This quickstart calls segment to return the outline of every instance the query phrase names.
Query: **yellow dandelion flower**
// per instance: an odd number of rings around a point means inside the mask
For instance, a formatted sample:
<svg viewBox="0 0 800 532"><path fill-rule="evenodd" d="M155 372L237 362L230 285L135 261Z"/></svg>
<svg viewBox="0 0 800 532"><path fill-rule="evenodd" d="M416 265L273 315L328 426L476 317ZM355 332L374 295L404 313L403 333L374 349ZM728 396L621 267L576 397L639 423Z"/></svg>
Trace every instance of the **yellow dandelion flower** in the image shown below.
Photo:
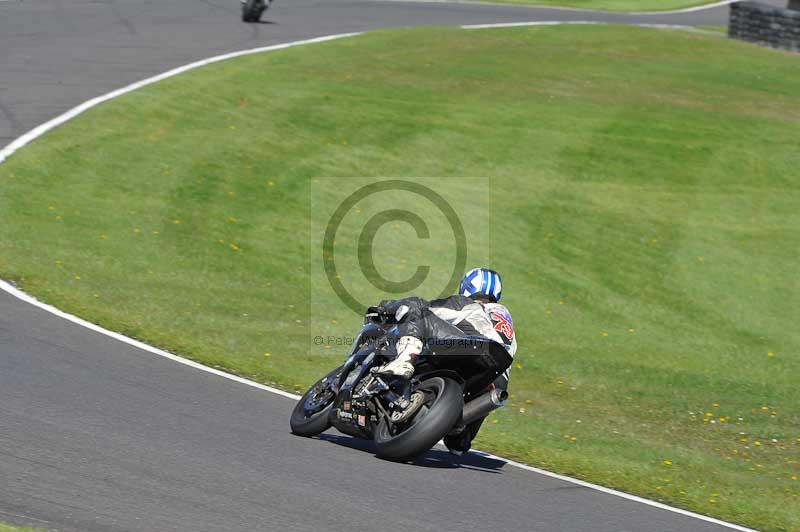
<svg viewBox="0 0 800 532"><path fill-rule="evenodd" d="M601 334L603 337L608 337L609 335L609 333L605 331L601 332Z"/></svg>
<svg viewBox="0 0 800 532"><path fill-rule="evenodd" d="M667 465L668 466L672 465L672 461L668 460L663 460L663 465Z"/></svg>
<svg viewBox="0 0 800 532"><path fill-rule="evenodd" d="M181 220L177 219L174 219L173 222L173 224L181 224Z"/></svg>
<svg viewBox="0 0 800 532"><path fill-rule="evenodd" d="M267 352L266 352L262 355L265 357L270 357L271 355L271 353Z"/></svg>
<svg viewBox="0 0 800 532"><path fill-rule="evenodd" d="M768 357L773 357L775 356L774 352L771 351L767 353Z"/></svg>
<svg viewBox="0 0 800 532"><path fill-rule="evenodd" d="M272 187L273 187L275 183L272 181L268 181L267 186Z"/></svg>
<svg viewBox="0 0 800 532"><path fill-rule="evenodd" d="M236 243L232 242L229 245L230 248L234 251L239 251L240 249L240 248Z"/></svg>

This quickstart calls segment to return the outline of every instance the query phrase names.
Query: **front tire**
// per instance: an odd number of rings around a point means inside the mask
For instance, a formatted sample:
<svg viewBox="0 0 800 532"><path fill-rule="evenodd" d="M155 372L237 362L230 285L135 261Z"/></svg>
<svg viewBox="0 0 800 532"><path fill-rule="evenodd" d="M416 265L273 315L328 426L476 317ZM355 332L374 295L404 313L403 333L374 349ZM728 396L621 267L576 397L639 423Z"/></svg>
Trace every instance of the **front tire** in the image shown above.
<svg viewBox="0 0 800 532"><path fill-rule="evenodd" d="M295 406L290 418L290 426L293 434L305 437L313 437L325 431L331 426L329 417L336 395L331 386L341 373L341 368L337 368L314 384L301 398Z"/></svg>
<svg viewBox="0 0 800 532"><path fill-rule="evenodd" d="M446 435L459 420L463 409L463 390L459 383L446 377L434 377L421 382L414 391L424 391L428 398L421 409L399 433L392 434L387 420L382 418L375 432L374 439L378 457L396 461L406 461L425 452L436 444L442 437Z"/></svg>

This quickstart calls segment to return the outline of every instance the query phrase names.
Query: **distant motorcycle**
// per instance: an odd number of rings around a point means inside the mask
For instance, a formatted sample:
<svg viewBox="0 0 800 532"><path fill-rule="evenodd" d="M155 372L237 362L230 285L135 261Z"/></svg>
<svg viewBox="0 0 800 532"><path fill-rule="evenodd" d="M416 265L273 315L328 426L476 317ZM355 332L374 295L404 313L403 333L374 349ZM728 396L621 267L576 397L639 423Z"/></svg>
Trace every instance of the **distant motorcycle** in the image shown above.
<svg viewBox="0 0 800 532"><path fill-rule="evenodd" d="M290 426L294 434L307 437L318 435L332 426L344 434L374 441L377 456L402 462L424 453L446 435L459 434L466 426L504 405L508 396L504 390L487 389L486 383L474 381L477 373L469 357L437 356L437 348L428 346L418 359L414 377L409 380L393 376L379 375L374 371L392 358L399 331L394 317L373 308L368 313L350 356L343 365L332 371L312 386L297 403L291 415Z"/></svg>
<svg viewBox="0 0 800 532"><path fill-rule="evenodd" d="M264 11L266 11L271 4L272 0L241 0L242 8L242 20L245 22L259 22Z"/></svg>

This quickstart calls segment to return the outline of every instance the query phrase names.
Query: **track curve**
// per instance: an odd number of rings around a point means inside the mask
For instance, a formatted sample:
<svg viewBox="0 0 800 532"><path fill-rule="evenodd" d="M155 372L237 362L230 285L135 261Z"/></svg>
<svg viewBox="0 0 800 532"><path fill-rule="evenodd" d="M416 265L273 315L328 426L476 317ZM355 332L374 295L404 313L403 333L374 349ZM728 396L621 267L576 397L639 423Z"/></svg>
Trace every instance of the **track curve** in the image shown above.
<svg viewBox="0 0 800 532"><path fill-rule="evenodd" d="M265 14L263 24L244 24L239 21L239 8L236 0L173 1L131 0L117 2L110 0L75 0L63 3L55 0L12 1L0 3L0 104L14 114L0 113L0 146L7 144L26 131L87 99L172 68L210 56L243 49L331 34L355 32L387 27L470 24L540 20L581 20L678 24L726 24L728 6L690 13L636 15L503 5L345 0L276 0L274 7Z"/></svg>
<svg viewBox="0 0 800 532"><path fill-rule="evenodd" d="M286 425L292 400L195 370L90 331L0 292L0 519L64 531L243 530L364 530L368 529L451 530L718 530L724 527L521 470L493 458L471 454L457 467L444 452L432 451L415 466L374 460L369 445L332 434L311 441L290 436ZM0 3L0 147L39 124L92 97L186 63L221 53L330 34L425 24L469 24L548 20L581 20L671 24L725 24L727 6L693 13L630 15L509 6L345 0L279 0L261 25L240 24L236 0L102 1L25 0Z"/></svg>

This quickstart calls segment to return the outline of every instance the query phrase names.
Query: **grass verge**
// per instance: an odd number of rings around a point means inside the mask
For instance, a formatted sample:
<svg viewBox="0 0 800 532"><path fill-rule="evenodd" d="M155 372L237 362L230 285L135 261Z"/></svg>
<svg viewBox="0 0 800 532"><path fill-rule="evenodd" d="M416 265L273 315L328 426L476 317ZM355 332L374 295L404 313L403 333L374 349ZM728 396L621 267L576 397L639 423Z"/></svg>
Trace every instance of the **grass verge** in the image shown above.
<svg viewBox="0 0 800 532"><path fill-rule="evenodd" d="M520 4L558 8L563 7L591 10L625 12L667 11L693 7L714 3L716 0L615 0L478 0L497 3Z"/></svg>
<svg viewBox="0 0 800 532"><path fill-rule="evenodd" d="M13 525L8 524L0 523L0 532L45 532L41 529L38 529L26 527L21 527Z"/></svg>
<svg viewBox="0 0 800 532"><path fill-rule="evenodd" d="M248 57L197 70L119 98L48 134L0 166L0 273L46 301L109 328L260 381L300 391L341 358L309 342L310 233L311 178L322 176L489 176L494 266L505 275L506 302L514 314L521 346L512 375L512 404L492 417L479 439L479 446L513 458L704 513L769 530L800 529L800 392L796 380L800 370L800 284L796 270L800 236L800 156L796 135L800 121L800 57L697 33L595 26L520 28L476 32L444 28L381 32L341 41ZM332 315L347 332L358 330L357 319Z"/></svg>

